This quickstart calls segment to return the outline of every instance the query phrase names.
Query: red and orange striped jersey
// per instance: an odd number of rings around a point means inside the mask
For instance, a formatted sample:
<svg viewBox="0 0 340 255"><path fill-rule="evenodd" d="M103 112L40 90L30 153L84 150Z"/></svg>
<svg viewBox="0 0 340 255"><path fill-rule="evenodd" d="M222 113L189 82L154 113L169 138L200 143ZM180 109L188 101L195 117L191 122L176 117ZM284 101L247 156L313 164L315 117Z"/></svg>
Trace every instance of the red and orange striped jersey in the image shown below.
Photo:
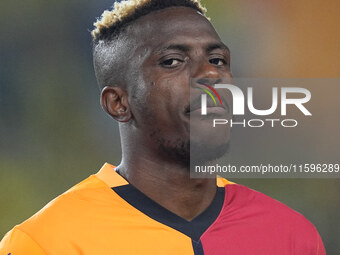
<svg viewBox="0 0 340 255"><path fill-rule="evenodd" d="M279 202L265 195L238 184L234 184L222 178L217 179L217 190L216 195L211 204L205 211L190 222L174 214L150 199L130 184L115 171L114 166L105 164L97 174L91 176L52 201L32 217L21 224L14 227L3 239L0 244L0 255L21 255L26 254L43 255L118 254L144 254L221 255L225 254L236 255L250 254L255 255L287 255L294 254L325 255L325 250L320 237L314 226L301 215Z"/></svg>

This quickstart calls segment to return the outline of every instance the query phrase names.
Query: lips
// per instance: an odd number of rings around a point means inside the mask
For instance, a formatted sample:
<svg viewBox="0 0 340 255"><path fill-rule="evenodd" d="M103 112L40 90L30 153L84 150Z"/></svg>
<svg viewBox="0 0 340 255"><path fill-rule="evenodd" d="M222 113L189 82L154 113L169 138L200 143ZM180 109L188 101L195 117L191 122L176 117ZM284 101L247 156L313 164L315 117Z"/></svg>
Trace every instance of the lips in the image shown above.
<svg viewBox="0 0 340 255"><path fill-rule="evenodd" d="M210 98L207 98L207 113L217 113L222 112L226 113L226 111L229 111L229 105L224 98L221 99L223 104L222 107L218 101L216 105L215 106L215 102ZM191 104L186 107L185 110L185 114L188 115L189 115L195 112L201 112L201 95L200 95L193 100L192 100Z"/></svg>
<svg viewBox="0 0 340 255"><path fill-rule="evenodd" d="M227 115L227 111L222 107L207 107L206 114L207 115L202 115L202 113L201 108L193 111L189 112L189 116L193 116L205 118L218 117L225 116Z"/></svg>
<svg viewBox="0 0 340 255"><path fill-rule="evenodd" d="M194 101L190 106L190 111L188 112L191 112L201 109L201 103L200 101L198 102L197 103L195 99L195 103ZM207 109L210 108L220 107L224 108L223 106L217 105L217 107L213 101L208 99L207 102Z"/></svg>

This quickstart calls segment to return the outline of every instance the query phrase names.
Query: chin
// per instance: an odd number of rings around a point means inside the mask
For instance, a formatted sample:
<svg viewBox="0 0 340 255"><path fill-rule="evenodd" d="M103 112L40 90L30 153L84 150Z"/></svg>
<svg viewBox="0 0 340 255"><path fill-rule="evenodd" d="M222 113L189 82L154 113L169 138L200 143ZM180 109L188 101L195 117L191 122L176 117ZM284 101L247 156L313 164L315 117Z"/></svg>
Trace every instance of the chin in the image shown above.
<svg viewBox="0 0 340 255"><path fill-rule="evenodd" d="M228 153L230 145L228 141L226 142L221 143L221 140L219 143L215 144L212 143L208 144L200 143L196 143L192 142L190 148L190 163L192 164L199 165L203 165L218 159L222 157Z"/></svg>
<svg viewBox="0 0 340 255"><path fill-rule="evenodd" d="M229 128L224 126L220 126L215 128L203 126L202 125L198 127L192 127L190 130L190 136L191 150L197 148L199 148L205 152L205 153L217 151L220 151L219 147L220 148L224 148L229 142L231 133Z"/></svg>

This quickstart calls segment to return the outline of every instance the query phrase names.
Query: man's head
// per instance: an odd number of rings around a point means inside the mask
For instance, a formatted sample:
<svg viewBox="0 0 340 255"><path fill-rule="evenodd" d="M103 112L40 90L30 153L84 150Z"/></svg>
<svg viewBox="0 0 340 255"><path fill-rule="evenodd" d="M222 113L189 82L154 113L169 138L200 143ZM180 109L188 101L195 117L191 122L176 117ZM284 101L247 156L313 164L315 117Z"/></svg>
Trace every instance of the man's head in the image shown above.
<svg viewBox="0 0 340 255"><path fill-rule="evenodd" d="M127 37L127 30L141 17L157 11L172 7L180 6L189 8L204 15L207 10L196 0L169 0L165 1L159 0L129 0L125 1L115 2L111 11L106 10L98 20L94 23L95 28L91 33L93 38L94 50L95 69L100 88L117 84L115 81L121 73L119 72L111 72L115 71L117 66L113 69L113 67L124 60L123 54L120 45L126 45L131 38Z"/></svg>
<svg viewBox="0 0 340 255"><path fill-rule="evenodd" d="M102 90L101 101L103 108L113 117L121 123L120 128L123 146L125 141L130 143L136 142L142 147L162 153L166 157L187 163L190 155L189 111L190 95L190 79L217 79L230 77L230 54L228 49L221 41L215 30L209 21L204 15L205 10L197 0L172 0L168 1L158 0L125 1L115 4L111 12L105 11L100 21L95 22L96 28L92 33L94 40L94 62L97 79ZM200 123L205 130L204 124Z"/></svg>

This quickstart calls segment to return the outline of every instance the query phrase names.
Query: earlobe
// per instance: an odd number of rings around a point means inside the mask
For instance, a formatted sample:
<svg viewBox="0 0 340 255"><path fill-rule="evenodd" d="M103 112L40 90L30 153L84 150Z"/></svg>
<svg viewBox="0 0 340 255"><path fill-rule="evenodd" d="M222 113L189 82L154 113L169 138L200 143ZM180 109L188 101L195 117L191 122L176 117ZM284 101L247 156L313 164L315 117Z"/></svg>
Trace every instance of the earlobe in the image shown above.
<svg viewBox="0 0 340 255"><path fill-rule="evenodd" d="M131 118L131 113L129 104L127 98L127 94L124 90L119 87L117 87L107 86L102 89L101 96L101 100L100 100L102 108L112 117L116 120L120 122L128 122Z"/></svg>

